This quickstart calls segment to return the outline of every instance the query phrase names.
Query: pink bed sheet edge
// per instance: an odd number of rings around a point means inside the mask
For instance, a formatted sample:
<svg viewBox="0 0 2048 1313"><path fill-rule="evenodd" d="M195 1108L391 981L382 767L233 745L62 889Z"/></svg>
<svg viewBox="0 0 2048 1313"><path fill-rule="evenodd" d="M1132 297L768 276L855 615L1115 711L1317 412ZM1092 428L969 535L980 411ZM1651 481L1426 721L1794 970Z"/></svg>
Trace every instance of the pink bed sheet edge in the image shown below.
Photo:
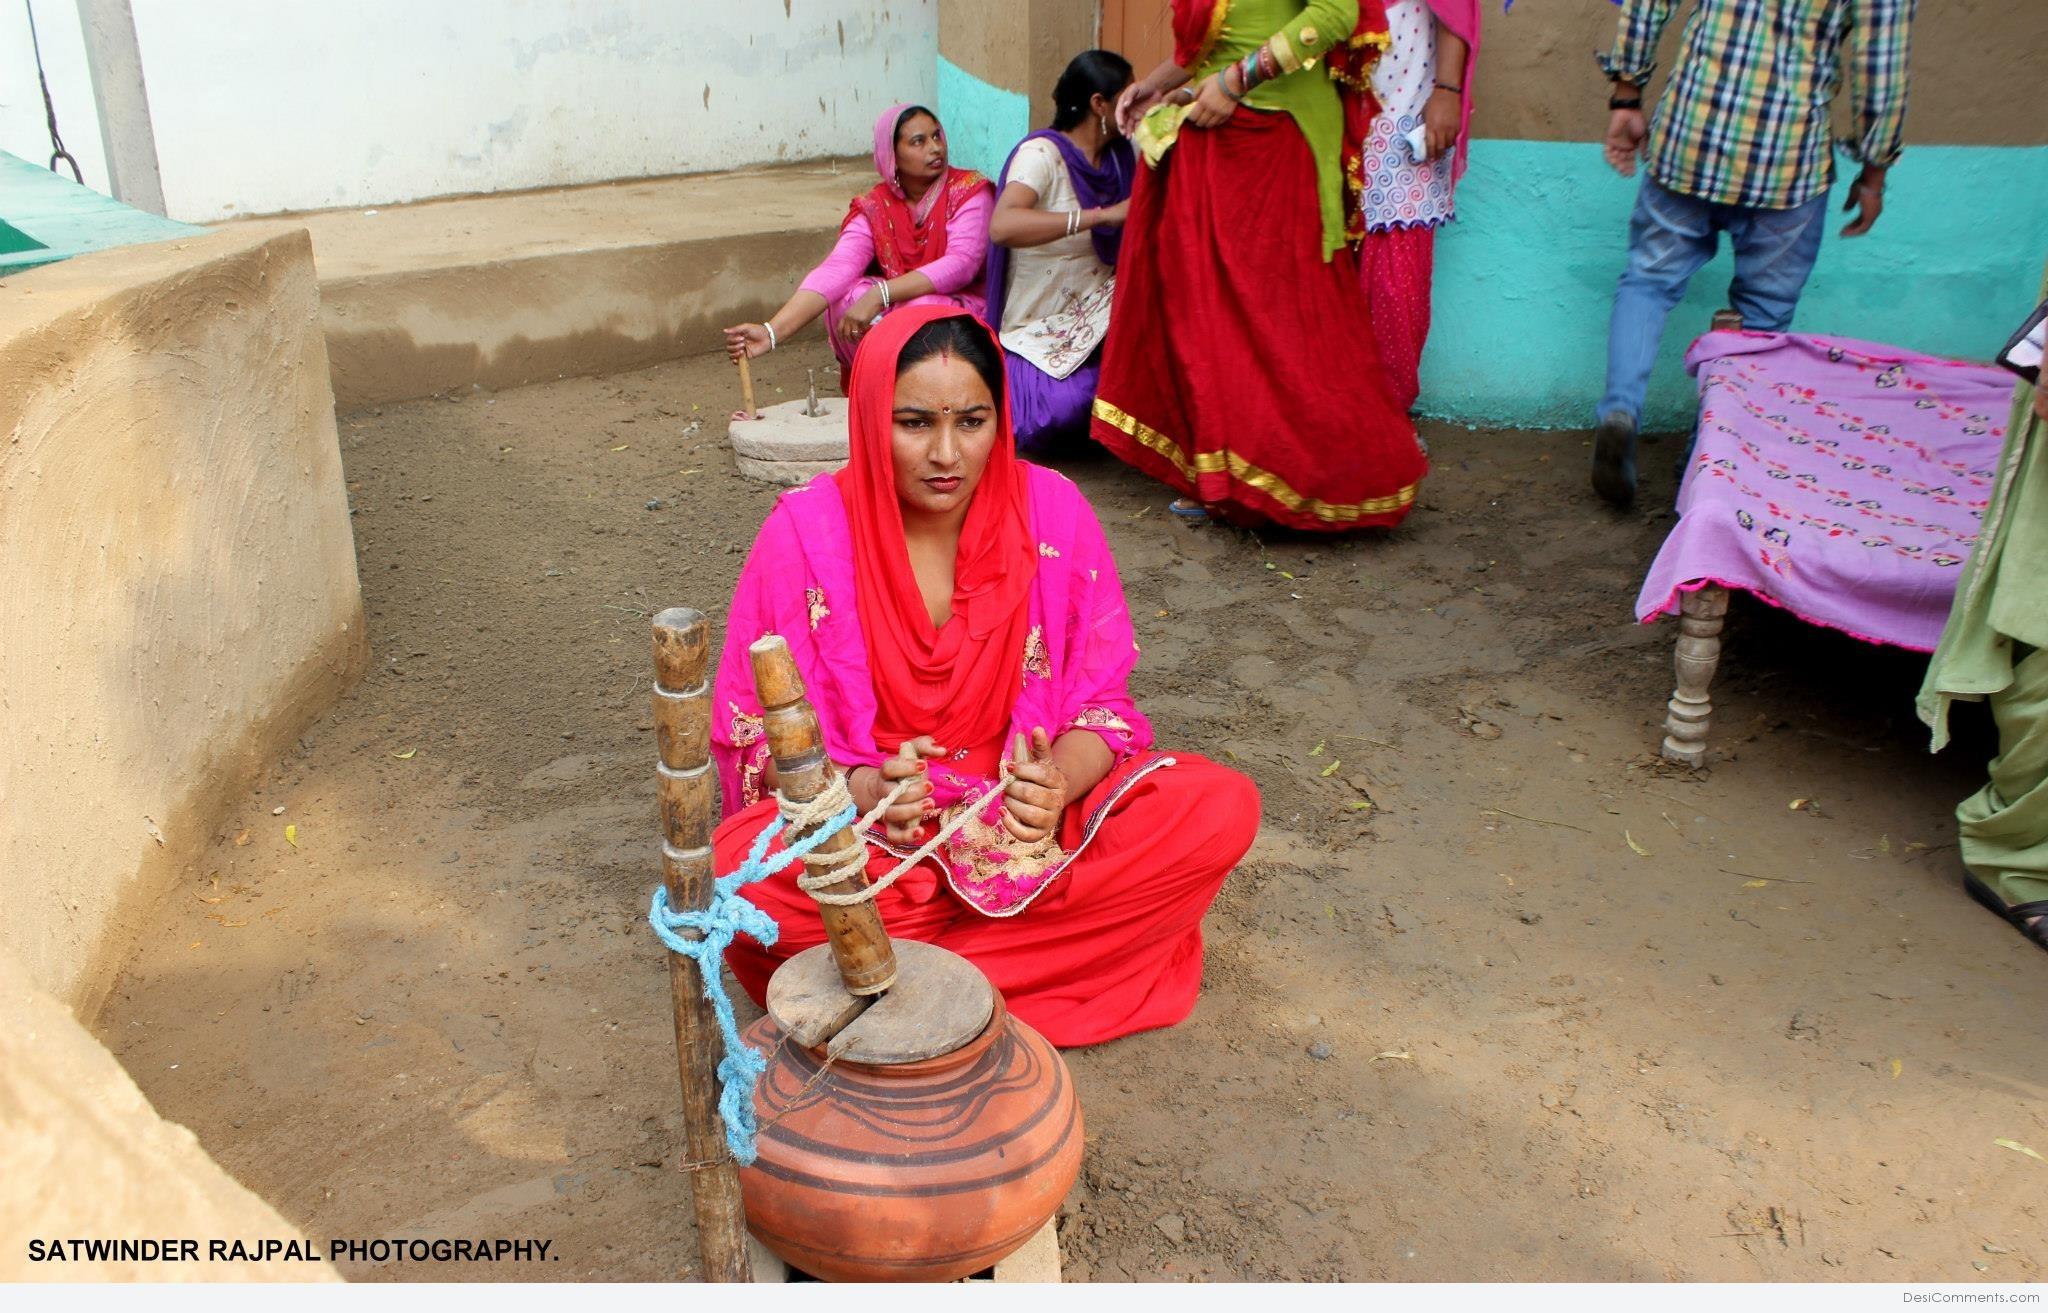
<svg viewBox="0 0 2048 1313"><path fill-rule="evenodd" d="M1834 631L1869 644L1922 653L1933 653L1934 647L1900 642L1871 636L1832 621L1800 612L1774 597L1744 585L1713 577L1702 577L1675 586L1665 599L1637 618L1640 625L1652 625L1666 616L1680 613L1680 596L1714 584L1749 596L1790 614L1804 623Z"/></svg>

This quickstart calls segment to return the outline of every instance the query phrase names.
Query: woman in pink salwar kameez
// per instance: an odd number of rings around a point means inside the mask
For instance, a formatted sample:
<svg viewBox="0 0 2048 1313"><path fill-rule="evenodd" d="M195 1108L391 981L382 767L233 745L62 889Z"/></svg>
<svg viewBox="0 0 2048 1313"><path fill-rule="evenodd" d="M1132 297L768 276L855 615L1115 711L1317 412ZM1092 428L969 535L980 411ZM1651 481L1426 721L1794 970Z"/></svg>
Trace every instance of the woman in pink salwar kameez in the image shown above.
<svg viewBox="0 0 2048 1313"><path fill-rule="evenodd" d="M1114 561L1093 508L1067 477L1015 459L998 345L979 321L935 306L885 318L862 350L851 387L851 464L783 495L760 531L736 588L714 691L712 731L727 816L715 836L717 870L735 870L777 809L747 648L770 632L788 640L829 750L862 808L872 807L891 779L915 772L924 791L867 834L871 878L885 873L1021 759L1008 781L1034 780L1022 803L999 789L943 848L879 894L876 905L891 935L939 944L972 960L1005 995L1010 1010L1061 1047L1090 1044L1179 1022L1193 1009L1201 984L1202 915L1258 830L1258 791L1245 776L1186 752L1160 753L1126 686L1139 654ZM787 870L743 891L781 926L772 948L737 940L725 960L756 1001L779 962L824 940L819 908ZM950 574L905 546L913 528L921 544L957 532ZM916 766L897 756L906 744L922 754Z"/></svg>
<svg viewBox="0 0 2048 1313"><path fill-rule="evenodd" d="M833 250L768 321L725 328L728 353L735 360L765 355L822 315L845 379L861 337L888 311L918 304L954 307L985 316L984 270L994 189L987 179L975 171L949 167L945 134L932 112L920 106L899 104L884 112L876 124L874 160L881 182L852 201Z"/></svg>

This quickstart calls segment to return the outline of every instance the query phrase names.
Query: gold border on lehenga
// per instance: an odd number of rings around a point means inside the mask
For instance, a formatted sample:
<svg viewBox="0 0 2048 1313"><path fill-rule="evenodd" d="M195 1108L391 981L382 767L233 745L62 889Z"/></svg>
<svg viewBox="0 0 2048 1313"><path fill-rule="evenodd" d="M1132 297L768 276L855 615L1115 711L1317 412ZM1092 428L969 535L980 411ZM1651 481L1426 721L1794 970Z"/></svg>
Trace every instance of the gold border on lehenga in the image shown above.
<svg viewBox="0 0 2048 1313"><path fill-rule="evenodd" d="M1196 453L1191 462L1175 440L1099 397L1093 404L1093 415L1171 462L1190 482L1199 475L1222 473L1267 495L1293 511L1333 523L1350 523L1366 516L1389 513L1413 505L1419 485L1409 484L1391 495L1349 505L1328 503L1301 495L1280 478L1228 449Z"/></svg>

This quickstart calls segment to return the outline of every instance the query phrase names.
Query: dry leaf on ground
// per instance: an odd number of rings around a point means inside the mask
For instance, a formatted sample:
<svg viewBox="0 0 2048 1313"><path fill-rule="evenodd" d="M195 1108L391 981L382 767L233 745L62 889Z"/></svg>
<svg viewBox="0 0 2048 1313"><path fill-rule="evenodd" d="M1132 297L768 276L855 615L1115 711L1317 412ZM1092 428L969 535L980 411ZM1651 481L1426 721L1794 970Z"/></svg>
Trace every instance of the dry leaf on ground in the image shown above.
<svg viewBox="0 0 2048 1313"><path fill-rule="evenodd" d="M2042 1154L2030 1147L2010 1139L2000 1138L1993 1141L1995 1145L2011 1150L2042 1162L2048 1162L2048 1158L2044 1158Z"/></svg>

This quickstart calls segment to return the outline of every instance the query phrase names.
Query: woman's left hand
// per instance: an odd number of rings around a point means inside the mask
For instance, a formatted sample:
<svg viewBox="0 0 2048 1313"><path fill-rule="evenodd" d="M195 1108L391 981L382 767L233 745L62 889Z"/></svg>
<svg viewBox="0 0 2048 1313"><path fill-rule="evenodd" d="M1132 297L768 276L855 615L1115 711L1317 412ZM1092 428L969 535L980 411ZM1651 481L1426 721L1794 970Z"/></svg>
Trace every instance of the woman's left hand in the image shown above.
<svg viewBox="0 0 2048 1313"><path fill-rule="evenodd" d="M1236 102L1223 88L1221 79L1229 73L1227 69L1203 80L1198 93L1187 111L1184 122L1189 125L1206 128L1222 124L1230 118L1236 108Z"/></svg>
<svg viewBox="0 0 2048 1313"><path fill-rule="evenodd" d="M855 300L838 323L837 330L842 339L851 345L857 343L871 327L881 310L882 306L879 290L871 286L864 294Z"/></svg>
<svg viewBox="0 0 2048 1313"><path fill-rule="evenodd" d="M1015 740L1010 776L1004 797L1002 818L1006 831L1022 844L1038 844L1057 831L1067 800L1067 778L1053 759L1051 742L1044 728L1034 728L1028 747L1021 733Z"/></svg>
<svg viewBox="0 0 2048 1313"><path fill-rule="evenodd" d="M1433 91L1425 104L1422 117L1428 156L1432 160L1454 149L1462 126L1462 103L1458 94L1439 87Z"/></svg>

